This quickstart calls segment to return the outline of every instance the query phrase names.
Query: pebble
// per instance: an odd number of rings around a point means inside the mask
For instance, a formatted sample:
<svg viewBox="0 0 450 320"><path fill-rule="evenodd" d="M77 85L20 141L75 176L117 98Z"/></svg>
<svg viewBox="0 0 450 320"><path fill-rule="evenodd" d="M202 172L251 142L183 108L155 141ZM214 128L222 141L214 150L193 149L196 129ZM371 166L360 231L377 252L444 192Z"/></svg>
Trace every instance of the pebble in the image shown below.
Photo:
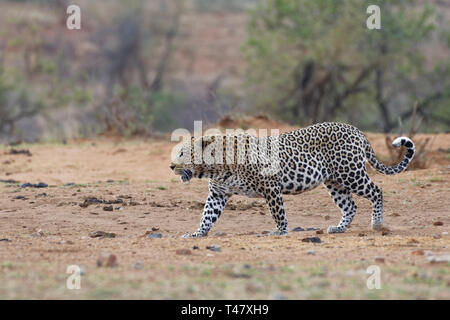
<svg viewBox="0 0 450 320"><path fill-rule="evenodd" d="M407 244L415 244L419 243L419 241L413 238L410 238L407 242Z"/></svg>
<svg viewBox="0 0 450 320"><path fill-rule="evenodd" d="M32 237L40 237L44 236L44 232L40 229L39 230L35 232L30 235Z"/></svg>
<svg viewBox="0 0 450 320"><path fill-rule="evenodd" d="M310 231L315 231L319 229L310 227L305 229L301 227L297 227L291 230L294 232Z"/></svg>
<svg viewBox="0 0 450 320"><path fill-rule="evenodd" d="M385 262L385 258L380 256L379 257L375 257L375 262L380 263L384 263Z"/></svg>
<svg viewBox="0 0 450 320"><path fill-rule="evenodd" d="M142 270L143 268L143 264L138 262L134 264L133 263L132 267L137 270Z"/></svg>
<svg viewBox="0 0 450 320"><path fill-rule="evenodd" d="M436 221L432 224L435 226L443 226L443 222L441 221Z"/></svg>
<svg viewBox="0 0 450 320"><path fill-rule="evenodd" d="M283 295L280 293L276 293L273 298L275 300L287 300L287 297Z"/></svg>
<svg viewBox="0 0 450 320"><path fill-rule="evenodd" d="M321 239L318 237L306 237L308 238L304 238L300 241L305 242L320 243L321 243Z"/></svg>
<svg viewBox="0 0 450 320"><path fill-rule="evenodd" d="M114 209L112 205L107 206L103 207L103 210L106 211L113 211Z"/></svg>
<svg viewBox="0 0 450 320"><path fill-rule="evenodd" d="M116 234L114 233L110 233L102 231L96 231L91 233L88 235L92 238L115 238L116 236Z"/></svg>
<svg viewBox="0 0 450 320"><path fill-rule="evenodd" d="M443 263L449 263L450 261L450 255L447 255L437 256L432 255L427 257L428 261L432 264Z"/></svg>
<svg viewBox="0 0 450 320"><path fill-rule="evenodd" d="M207 246L206 245L206 249L217 252L220 252L221 251L221 247L217 245L213 245L215 244Z"/></svg>
<svg viewBox="0 0 450 320"><path fill-rule="evenodd" d="M149 233L147 237L152 239L157 238L162 238L162 234L158 233L154 233L152 232L150 233Z"/></svg>
<svg viewBox="0 0 450 320"><path fill-rule="evenodd" d="M36 184L26 183L22 184L21 187L22 188L32 187L35 188L47 188L48 186L48 184L41 182L40 182Z"/></svg>
<svg viewBox="0 0 450 320"><path fill-rule="evenodd" d="M117 259L116 255L109 253L103 253L97 260L97 266L100 267L104 267L102 266L109 267L114 267L118 265L117 263Z"/></svg>
<svg viewBox="0 0 450 320"><path fill-rule="evenodd" d="M313 250L308 250L307 253L309 255L315 255L315 251Z"/></svg>
<svg viewBox="0 0 450 320"><path fill-rule="evenodd" d="M191 250L187 249L178 249L177 251L176 249L176 254L179 255L190 255L192 254Z"/></svg>

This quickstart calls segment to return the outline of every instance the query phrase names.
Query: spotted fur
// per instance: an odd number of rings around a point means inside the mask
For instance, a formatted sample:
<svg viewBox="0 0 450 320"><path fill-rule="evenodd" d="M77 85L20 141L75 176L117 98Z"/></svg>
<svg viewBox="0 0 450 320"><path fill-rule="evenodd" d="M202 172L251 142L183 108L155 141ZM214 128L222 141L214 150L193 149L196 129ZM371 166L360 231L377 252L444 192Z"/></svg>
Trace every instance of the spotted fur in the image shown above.
<svg viewBox="0 0 450 320"><path fill-rule="evenodd" d="M365 163L366 159L377 171L386 174L396 174L405 170L414 156L414 143L407 137L396 138L393 143L394 147L406 146L406 152L401 162L393 166L386 166L377 159L368 140L360 130L348 124L336 123L321 123L276 136L261 138L246 134L240 134L233 136L222 136L202 137L183 146L171 165L175 173L181 175L182 181L189 182L191 177L202 178L209 178L209 193L203 212L200 226L196 232L184 236L197 237L206 236L222 213L229 198L234 194L265 198L277 227L272 235L286 235L288 231L288 223L285 212L282 194L298 194L312 189L323 183L336 204L342 212L342 217L338 225L328 227L328 233L341 233L347 229L356 213L357 207L352 197L353 193L368 199L373 203L372 228L377 229L382 225L383 203L382 189L372 182L367 174ZM218 147L205 157L205 151L213 142L219 143ZM195 157L204 156L198 164L193 163ZM267 152L260 152L264 147ZM239 161L243 156L246 161ZM244 155L238 151L245 150Z"/></svg>

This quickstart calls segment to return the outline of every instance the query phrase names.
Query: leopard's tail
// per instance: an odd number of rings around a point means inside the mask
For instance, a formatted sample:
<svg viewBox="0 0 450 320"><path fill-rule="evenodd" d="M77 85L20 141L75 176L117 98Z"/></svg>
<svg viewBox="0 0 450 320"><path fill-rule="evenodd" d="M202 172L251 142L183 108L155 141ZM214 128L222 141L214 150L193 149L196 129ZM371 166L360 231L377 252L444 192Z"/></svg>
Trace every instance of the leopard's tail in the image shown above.
<svg viewBox="0 0 450 320"><path fill-rule="evenodd" d="M401 162L396 165L392 166L387 166L380 162L376 157L372 147L368 141L367 141L365 150L367 159L370 164L378 171L384 174L392 175L393 174L397 174L403 172L407 167L413 158L415 152L415 148L414 144L412 140L406 137L399 137L394 140L392 144L395 147L406 146L406 152Z"/></svg>

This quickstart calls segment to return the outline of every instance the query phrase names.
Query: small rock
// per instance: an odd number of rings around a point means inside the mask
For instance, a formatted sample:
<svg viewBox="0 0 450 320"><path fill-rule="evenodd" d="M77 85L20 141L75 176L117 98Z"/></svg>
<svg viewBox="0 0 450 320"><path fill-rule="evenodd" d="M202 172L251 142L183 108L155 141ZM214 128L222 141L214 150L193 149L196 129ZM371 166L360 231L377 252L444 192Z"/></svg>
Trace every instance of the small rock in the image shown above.
<svg viewBox="0 0 450 320"><path fill-rule="evenodd" d="M415 255L424 255L424 251L422 250L417 250L415 251L414 251L410 254Z"/></svg>
<svg viewBox="0 0 450 320"><path fill-rule="evenodd" d="M17 196L13 199L22 200L26 200L28 199L24 196L18 195L20 196Z"/></svg>
<svg viewBox="0 0 450 320"><path fill-rule="evenodd" d="M308 250L307 253L309 255L315 255L315 251L311 249L312 250Z"/></svg>
<svg viewBox="0 0 450 320"><path fill-rule="evenodd" d="M151 230L154 231L158 231L159 229L159 227L152 227Z"/></svg>
<svg viewBox="0 0 450 320"><path fill-rule="evenodd" d="M106 211L113 211L114 209L112 205L107 206L103 207L103 210Z"/></svg>
<svg viewBox="0 0 450 320"><path fill-rule="evenodd" d="M67 240L60 240L62 241L58 241L57 244L65 244L72 245L75 243L69 240L65 241Z"/></svg>
<svg viewBox="0 0 450 320"><path fill-rule="evenodd" d="M444 263L449 263L450 261L450 255L448 255L436 256L432 255L427 258L428 260L431 264Z"/></svg>
<svg viewBox="0 0 450 320"><path fill-rule="evenodd" d="M103 200L98 199L94 197L90 197L90 198L85 199L83 203L79 204L79 206L83 208L87 208L89 205L94 204L99 204L103 203Z"/></svg>
<svg viewBox="0 0 450 320"><path fill-rule="evenodd" d="M47 188L48 186L48 184L41 182L40 183L34 184L29 183L25 183L21 185L21 188L25 188L29 187L36 188Z"/></svg>
<svg viewBox="0 0 450 320"><path fill-rule="evenodd" d="M262 231L261 233L264 235L270 234L270 231Z"/></svg>
<svg viewBox="0 0 450 320"><path fill-rule="evenodd" d="M273 300L287 300L287 297L286 297L280 293L276 293L273 298Z"/></svg>
<svg viewBox="0 0 450 320"><path fill-rule="evenodd" d="M443 222L441 221L436 221L432 224L435 226L443 226Z"/></svg>
<svg viewBox="0 0 450 320"><path fill-rule="evenodd" d="M433 256L433 252L429 250L427 250L425 251L424 252L427 257L429 257Z"/></svg>
<svg viewBox="0 0 450 320"><path fill-rule="evenodd" d="M318 230L314 233L319 234L324 234L324 232L321 228L320 230Z"/></svg>
<svg viewBox="0 0 450 320"><path fill-rule="evenodd" d="M143 269L143 265L140 263L138 262L134 264L133 263L132 267L137 270L141 270Z"/></svg>
<svg viewBox="0 0 450 320"><path fill-rule="evenodd" d="M433 239L438 239L442 238L441 235L437 234L434 234L433 237Z"/></svg>
<svg viewBox="0 0 450 320"><path fill-rule="evenodd" d="M415 244L419 243L419 241L413 238L410 238L407 242L407 244Z"/></svg>
<svg viewBox="0 0 450 320"><path fill-rule="evenodd" d="M190 255L192 254L191 250L187 249L178 249L177 251L176 249L176 254L179 255Z"/></svg>
<svg viewBox="0 0 450 320"><path fill-rule="evenodd" d="M40 229L39 230L35 232L30 235L32 237L43 237L45 235L43 231Z"/></svg>
<svg viewBox="0 0 450 320"><path fill-rule="evenodd" d="M32 156L31 152L29 150L25 149L14 149L14 148L10 150L9 154L13 155L22 154L29 156Z"/></svg>
<svg viewBox="0 0 450 320"><path fill-rule="evenodd" d="M359 233L358 236L360 237L364 237L367 235L364 233Z"/></svg>
<svg viewBox="0 0 450 320"><path fill-rule="evenodd" d="M198 246L194 245L192 249L194 250L198 250L200 248Z"/></svg>
<svg viewBox="0 0 450 320"><path fill-rule="evenodd" d="M99 259L97 259L97 266L100 267L104 267L102 266L109 267L114 267L118 265L117 262L117 257L113 254L109 253L105 253L101 255Z"/></svg>
<svg viewBox="0 0 450 320"><path fill-rule="evenodd" d="M90 237L93 238L115 238L116 236L116 234L114 233L110 233L102 231L97 231L89 234Z"/></svg>
<svg viewBox="0 0 450 320"><path fill-rule="evenodd" d="M442 231L442 235L448 235L448 232L444 231L443 233Z"/></svg>
<svg viewBox="0 0 450 320"><path fill-rule="evenodd" d="M206 245L206 249L217 252L220 252L221 251L221 247L217 245L213 245L215 244L207 246Z"/></svg>
<svg viewBox="0 0 450 320"><path fill-rule="evenodd" d="M301 240L303 242L321 243L321 239L318 237L308 237Z"/></svg>
<svg viewBox="0 0 450 320"><path fill-rule="evenodd" d="M252 277L250 274L242 273L238 273L232 272L228 274L230 277L235 278L239 278L248 279Z"/></svg>
<svg viewBox="0 0 450 320"><path fill-rule="evenodd" d="M385 262L385 258L380 256L379 257L375 257L375 262L380 263L384 263Z"/></svg>
<svg viewBox="0 0 450 320"><path fill-rule="evenodd" d="M13 242L9 239L5 238L1 239L0 238L0 242Z"/></svg>
<svg viewBox="0 0 450 320"><path fill-rule="evenodd" d="M150 239L157 238L162 238L162 234L158 233L154 233L152 232L148 234L147 238L152 238Z"/></svg>
<svg viewBox="0 0 450 320"><path fill-rule="evenodd" d="M1 184L2 183L13 184L17 184L20 182L12 179L5 179L7 180L3 179L0 179Z"/></svg>
<svg viewBox="0 0 450 320"><path fill-rule="evenodd" d="M301 232L306 230L301 227L297 227L291 230L294 232Z"/></svg>

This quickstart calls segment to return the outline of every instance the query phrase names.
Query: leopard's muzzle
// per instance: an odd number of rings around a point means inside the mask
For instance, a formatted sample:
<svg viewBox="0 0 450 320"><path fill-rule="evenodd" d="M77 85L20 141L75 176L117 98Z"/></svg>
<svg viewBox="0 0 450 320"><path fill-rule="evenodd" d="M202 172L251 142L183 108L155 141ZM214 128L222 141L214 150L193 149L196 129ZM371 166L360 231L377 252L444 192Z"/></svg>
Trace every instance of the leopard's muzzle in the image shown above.
<svg viewBox="0 0 450 320"><path fill-rule="evenodd" d="M173 164L169 167L173 170L176 175L180 175L181 177L181 181L186 184L189 184L191 179L193 176L192 170L181 168Z"/></svg>

